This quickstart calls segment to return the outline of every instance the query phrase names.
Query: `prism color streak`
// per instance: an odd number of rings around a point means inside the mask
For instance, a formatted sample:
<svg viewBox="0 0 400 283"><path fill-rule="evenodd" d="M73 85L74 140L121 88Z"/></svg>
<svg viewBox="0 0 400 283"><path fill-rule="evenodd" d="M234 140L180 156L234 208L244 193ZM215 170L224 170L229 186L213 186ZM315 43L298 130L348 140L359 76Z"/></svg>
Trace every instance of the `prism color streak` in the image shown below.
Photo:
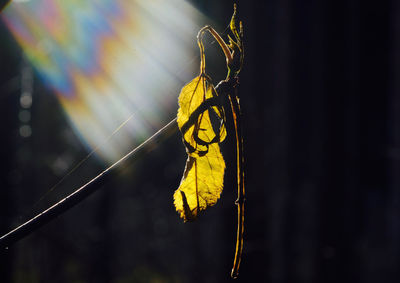
<svg viewBox="0 0 400 283"><path fill-rule="evenodd" d="M123 122L132 117L105 146L99 149L98 155L108 162L114 161L134 145L134 139L143 139L165 123L165 118L174 116L177 106L177 92L187 78L188 68L197 67L197 61L192 59L197 55L193 42L199 28L196 23L203 17L195 9L183 0L116 1L100 0L95 1L75 0L33 0L21 2L13 2L6 7L1 16L45 84L55 91L72 125L87 145L93 148L105 141Z"/></svg>

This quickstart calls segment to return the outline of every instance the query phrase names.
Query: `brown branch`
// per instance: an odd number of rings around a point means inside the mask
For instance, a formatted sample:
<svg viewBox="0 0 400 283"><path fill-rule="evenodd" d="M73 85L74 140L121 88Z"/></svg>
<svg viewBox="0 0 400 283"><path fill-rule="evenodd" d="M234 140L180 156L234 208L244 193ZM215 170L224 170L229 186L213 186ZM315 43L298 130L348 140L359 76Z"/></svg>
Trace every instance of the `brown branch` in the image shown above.
<svg viewBox="0 0 400 283"><path fill-rule="evenodd" d="M238 215L237 234L236 247L233 268L232 267L231 277L235 279L238 277L243 247L244 220L244 206L245 198L244 175L244 164L243 147L243 143L241 123L241 113L239 99L236 92L236 95L229 95L229 99L232 111L234 125L236 137L237 170L237 181L238 197L235 203L238 208ZM237 89L234 90L237 92Z"/></svg>

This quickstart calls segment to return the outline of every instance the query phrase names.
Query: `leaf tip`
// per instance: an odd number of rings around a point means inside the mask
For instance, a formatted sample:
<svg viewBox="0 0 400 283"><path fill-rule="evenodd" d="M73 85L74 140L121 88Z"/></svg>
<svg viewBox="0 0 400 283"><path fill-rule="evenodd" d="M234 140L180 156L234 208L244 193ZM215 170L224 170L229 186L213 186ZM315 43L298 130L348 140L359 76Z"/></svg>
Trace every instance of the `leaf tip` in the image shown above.
<svg viewBox="0 0 400 283"><path fill-rule="evenodd" d="M184 221L185 222L189 222L193 221L197 219L197 208L193 209L193 211L191 210L184 192L178 189L175 193L174 196L174 202L176 209L177 212L179 212L180 216Z"/></svg>

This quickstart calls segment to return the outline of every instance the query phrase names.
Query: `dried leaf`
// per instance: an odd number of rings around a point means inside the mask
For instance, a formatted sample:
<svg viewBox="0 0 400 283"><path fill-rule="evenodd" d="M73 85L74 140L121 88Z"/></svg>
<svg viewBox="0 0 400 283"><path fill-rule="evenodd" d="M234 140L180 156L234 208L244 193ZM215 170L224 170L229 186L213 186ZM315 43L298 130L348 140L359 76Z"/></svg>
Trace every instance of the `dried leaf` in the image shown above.
<svg viewBox="0 0 400 283"><path fill-rule="evenodd" d="M219 105L219 98L214 88L205 75L200 75L183 87L179 97L179 103L180 107L178 110L177 121L182 134L188 157L183 177L180 185L174 194L174 203L178 212L185 221L194 220L197 216L199 211L203 210L215 204L219 198L223 188L223 181L225 165L218 143L225 139L226 135L226 131L224 123L224 114L223 110ZM212 117L216 117L220 126L215 126L216 122L213 123Z"/></svg>
<svg viewBox="0 0 400 283"><path fill-rule="evenodd" d="M206 208L215 204L219 198L223 188L223 184L225 165L223 158L218 145L214 143L209 146L209 150L207 154L201 157L193 157L189 155L186 164L185 172L178 190L175 191L174 196L174 204L181 217L186 221L191 221L196 219L198 212L206 209Z"/></svg>
<svg viewBox="0 0 400 283"><path fill-rule="evenodd" d="M207 153L208 147L209 144L223 141L226 136L226 131L224 123L224 114L223 109L220 105L218 95L213 86L204 75L200 75L192 80L192 81L182 88L179 98L179 106L177 117L177 123L183 135L183 139L189 154L193 156L200 156ZM219 130L215 131L210 116L210 111L218 117L220 121Z"/></svg>

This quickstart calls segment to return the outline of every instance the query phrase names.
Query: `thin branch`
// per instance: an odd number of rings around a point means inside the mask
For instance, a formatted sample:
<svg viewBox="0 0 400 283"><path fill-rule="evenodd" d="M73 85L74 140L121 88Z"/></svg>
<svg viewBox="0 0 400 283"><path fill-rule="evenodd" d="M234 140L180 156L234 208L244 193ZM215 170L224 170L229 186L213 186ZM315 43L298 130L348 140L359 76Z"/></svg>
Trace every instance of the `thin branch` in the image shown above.
<svg viewBox="0 0 400 283"><path fill-rule="evenodd" d="M229 95L229 99L231 107L233 118L234 125L236 136L236 144L237 166L237 181L238 197L235 203L237 205L238 211L237 237L235 254L233 267L232 269L231 276L234 280L238 277L243 247L244 221L244 206L245 198L244 175L244 168L243 143L241 113L239 99L237 95L237 89L235 89L235 95Z"/></svg>
<svg viewBox="0 0 400 283"><path fill-rule="evenodd" d="M129 159L134 157L140 152L150 148L154 145L152 142L158 141L162 138L166 138L173 134L177 129L176 118L175 118L154 134L138 146L124 156L74 192L52 206L16 228L4 235L0 239L0 249L8 248L10 246L38 229L44 225L65 212L82 201L91 194L99 189L111 179L110 176L117 171L117 169Z"/></svg>

